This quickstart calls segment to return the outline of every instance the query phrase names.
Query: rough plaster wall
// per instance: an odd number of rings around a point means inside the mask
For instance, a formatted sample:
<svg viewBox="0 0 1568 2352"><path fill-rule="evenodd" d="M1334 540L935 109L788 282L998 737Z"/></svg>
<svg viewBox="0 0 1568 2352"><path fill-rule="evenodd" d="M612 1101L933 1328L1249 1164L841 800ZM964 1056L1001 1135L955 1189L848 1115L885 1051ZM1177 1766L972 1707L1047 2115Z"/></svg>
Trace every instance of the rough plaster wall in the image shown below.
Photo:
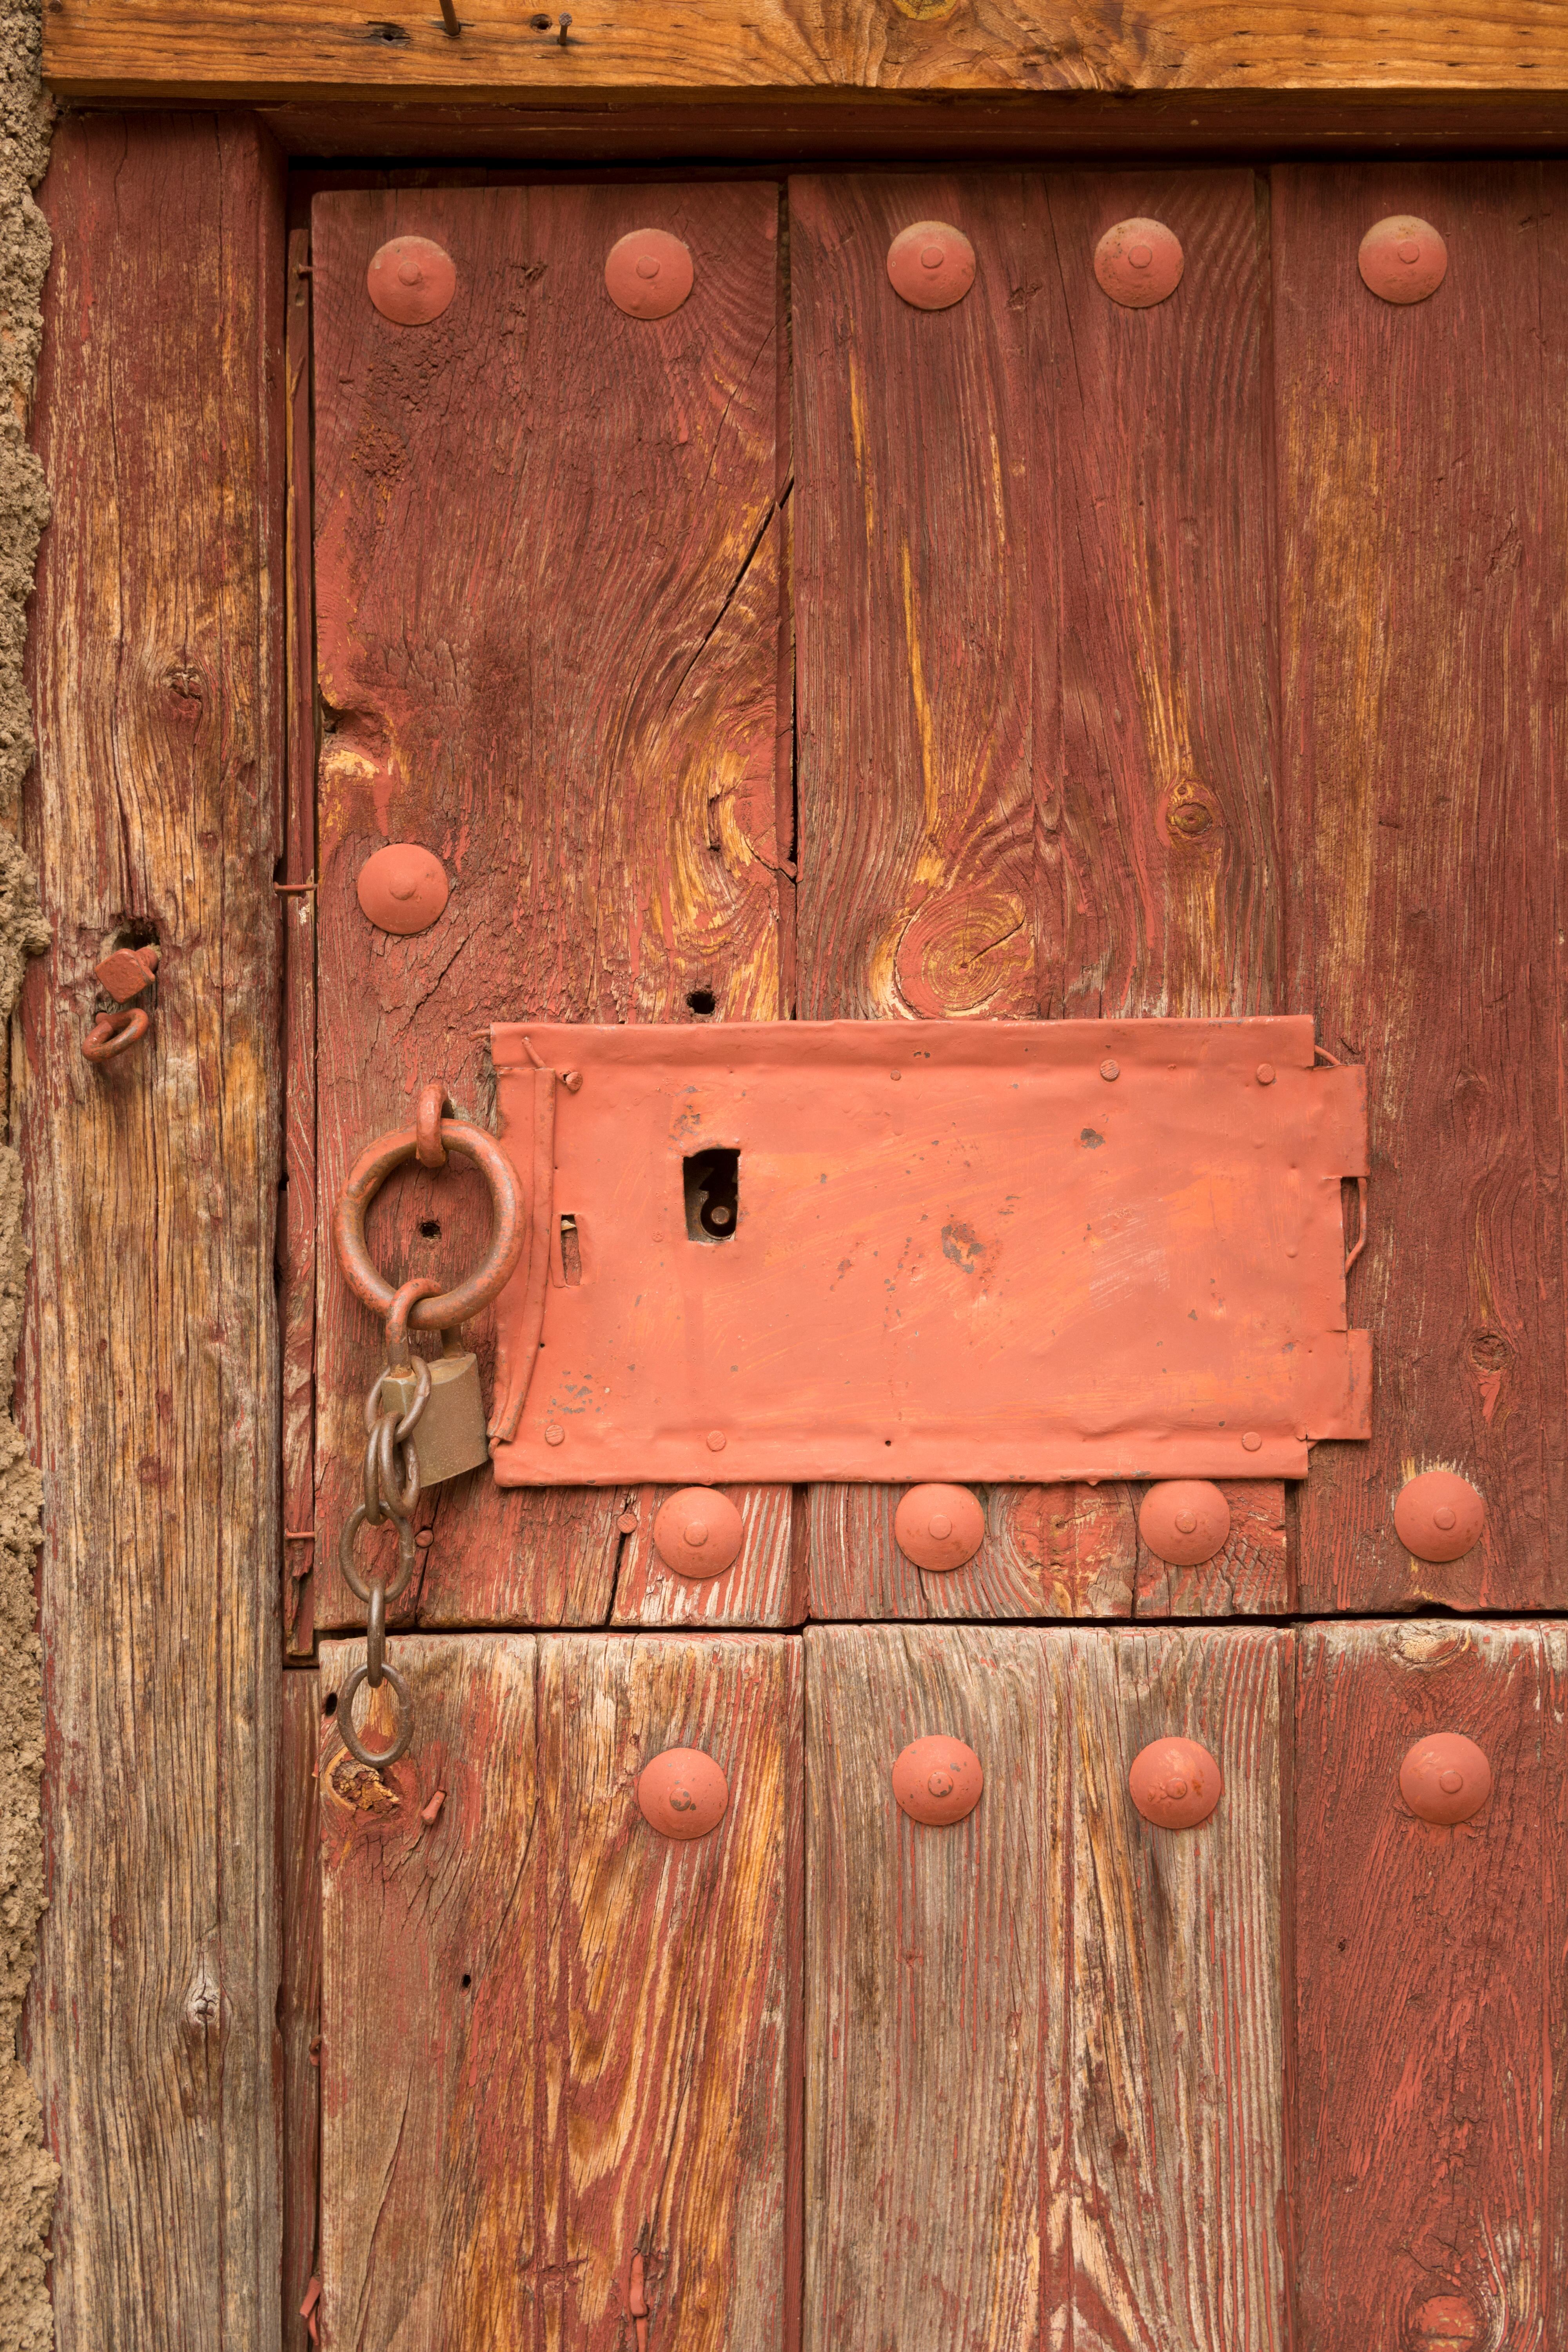
<svg viewBox="0 0 1568 2352"><path fill-rule="evenodd" d="M16 2051L16 2027L34 1960L42 1894L41 1779L43 1747L40 1650L36 1623L35 1565L42 1489L10 1410L26 1261L20 1165L10 1147L0 1145L0 2352L41 2352L54 2341L46 2272L46 2249L57 2171L43 2145L40 2105ZM40 295L49 255L49 233L31 196L47 163L51 112L38 76L41 0L0 6L0 1019L9 1022L27 956L49 944L33 879L16 840L22 785L34 749L24 677L26 606L48 499L39 466L25 439L41 330Z"/></svg>

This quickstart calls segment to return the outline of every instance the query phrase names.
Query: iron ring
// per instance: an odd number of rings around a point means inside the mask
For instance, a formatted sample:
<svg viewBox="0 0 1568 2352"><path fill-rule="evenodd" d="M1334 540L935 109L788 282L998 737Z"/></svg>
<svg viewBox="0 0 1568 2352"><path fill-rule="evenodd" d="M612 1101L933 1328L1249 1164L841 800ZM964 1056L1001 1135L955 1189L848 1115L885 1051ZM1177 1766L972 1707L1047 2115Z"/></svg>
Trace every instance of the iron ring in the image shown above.
<svg viewBox="0 0 1568 2352"><path fill-rule="evenodd" d="M340 1538L339 1563L343 1580L358 1600L369 1603L372 1582L361 1578L353 1560L353 1544L359 1529L369 1518L363 1503L355 1506L344 1524ZM402 1517L398 1519L398 1560L396 1576L385 1586L388 1603L399 1598L410 1580L416 1555L415 1535L411 1520Z"/></svg>
<svg viewBox="0 0 1568 2352"><path fill-rule="evenodd" d="M363 1747L353 1728L352 1710L361 1686L368 1678L368 1667L363 1664L353 1671L341 1694L338 1710L338 1726L345 1746L356 1761L372 1769L383 1770L401 1759L411 1743L414 1726L413 1702L406 1682L397 1669L388 1663L384 1667L384 1679L393 1689L400 1719L396 1735L389 1748L377 1753Z"/></svg>
<svg viewBox="0 0 1568 2352"><path fill-rule="evenodd" d="M445 1118L438 1124L441 1145L477 1165L489 1187L493 1221L489 1249L478 1272L451 1290L420 1301L408 1315L410 1329L442 1330L464 1323L498 1296L520 1262L527 1235L512 1163L500 1144L486 1132L466 1122ZM354 1164L333 1208L332 1233L340 1265L353 1292L384 1320L397 1294L370 1259L365 1236L365 1213L383 1183L396 1168L416 1158L420 1133L412 1128L386 1136L369 1147Z"/></svg>

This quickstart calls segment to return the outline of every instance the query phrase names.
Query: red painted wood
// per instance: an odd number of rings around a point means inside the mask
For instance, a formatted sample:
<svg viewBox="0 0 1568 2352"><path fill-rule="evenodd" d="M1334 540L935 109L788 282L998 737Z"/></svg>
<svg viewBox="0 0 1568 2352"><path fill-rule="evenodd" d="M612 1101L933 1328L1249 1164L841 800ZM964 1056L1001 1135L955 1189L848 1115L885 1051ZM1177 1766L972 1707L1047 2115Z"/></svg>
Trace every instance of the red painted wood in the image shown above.
<svg viewBox="0 0 1568 2352"><path fill-rule="evenodd" d="M1139 1618L1284 1615L1294 1609L1289 1567L1285 1486L1278 1480L1219 1482L1231 1510L1231 1533L1222 1551L1209 1561L1186 1569L1158 1560L1140 1538L1137 1549L1136 1597L1132 1613ZM1140 1503L1146 1489L1138 1489L1135 1496Z"/></svg>
<svg viewBox="0 0 1568 2352"><path fill-rule="evenodd" d="M286 1184L279 1251L282 1383L284 1631L288 1648L309 1654L313 1634L316 1257L316 836L310 394L310 290L309 231L297 226L289 232L285 321L288 500L286 516L288 751L281 908L284 950L284 1147Z"/></svg>
<svg viewBox="0 0 1568 2352"><path fill-rule="evenodd" d="M1542 264L1541 168L1512 163L1277 170L1272 177L1283 764L1289 985L1331 1052L1367 1065L1373 1148L1367 1250L1351 1282L1352 1314L1377 1337L1375 1434L1371 1448L1320 1447L1300 1504L1300 1601L1308 1610L1405 1608L1430 1599L1454 1607L1562 1607L1568 1593L1565 1332L1561 1218L1559 795L1549 714L1562 700L1562 536L1545 470L1558 427L1540 339L1557 301L1557 279ZM1484 1493L1489 1528L1477 1550L1447 1566L1414 1563L1395 1538L1391 1507L1405 1478L1436 1466L1458 1470ZM1394 308L1370 295L1354 268L1360 236L1377 219L1405 208L1430 220L1448 240L1447 277L1429 302Z"/></svg>
<svg viewBox="0 0 1568 2352"><path fill-rule="evenodd" d="M282 1916L282 1983L278 2019L281 2055L282 2134L282 2343L285 2352L307 2352L310 2336L299 2313L318 2263L321 1987L321 1877L317 1775L321 1696L316 1672L298 1668L283 1675L279 1777L278 1872Z"/></svg>
<svg viewBox="0 0 1568 2352"><path fill-rule="evenodd" d="M1337 2352L1346 2344L1384 2342L1436 2352L1417 2320L1433 2297L1458 2297L1478 2344L1554 2344L1561 2325L1568 2028L1563 1990L1568 1906L1563 1732L1568 1644L1563 1626L1429 1622L1303 1629L1295 1763L1298 2341L1302 2352ZM1492 1795L1471 1822L1444 1829L1416 1820L1399 1793L1400 1762L1416 1738L1436 1731L1463 1733L1483 1748L1492 1769Z"/></svg>
<svg viewBox="0 0 1568 2352"><path fill-rule="evenodd" d="M904 1557L896 1540L893 1520L904 1488L886 1486L814 1486L805 1498L810 1614L819 1620L1111 1617L1131 1615L1138 1542L1131 1489L1119 1481L1094 1487L1080 1486L981 1487L987 1528L979 1550L967 1565L947 1573L923 1572Z"/></svg>
<svg viewBox="0 0 1568 2352"><path fill-rule="evenodd" d="M321 690L320 970L321 1002L353 1013L322 1021L320 1197L329 1204L355 1150L405 1120L416 1082L444 1076L463 1112L489 1115L485 1024L500 1016L685 1020L702 989L730 1020L779 1012L781 853L776 819L780 593L776 191L714 184L408 191L321 196L313 210L318 645ZM500 1495L486 1470L441 1491L426 1508L435 1538L403 1614L426 1623L602 1622L613 1605L622 1494ZM319 1623L356 1622L329 1549L351 1501L378 1334L326 1261L318 1340L317 1520L328 1557L316 1604ZM403 1177L370 1218L373 1249L405 1274L472 1260L485 1227L476 1186L463 1175ZM398 940L370 929L354 897L356 870L383 839L416 839L442 857L454 887L447 912L427 933ZM671 227L693 250L697 284L682 309L658 323L626 318L604 292L603 258L620 234L642 224ZM418 329L392 326L368 302L364 268L380 243L401 232L431 236L453 255L458 292L443 318ZM489 1339L483 1318L473 1328L489 1381Z"/></svg>

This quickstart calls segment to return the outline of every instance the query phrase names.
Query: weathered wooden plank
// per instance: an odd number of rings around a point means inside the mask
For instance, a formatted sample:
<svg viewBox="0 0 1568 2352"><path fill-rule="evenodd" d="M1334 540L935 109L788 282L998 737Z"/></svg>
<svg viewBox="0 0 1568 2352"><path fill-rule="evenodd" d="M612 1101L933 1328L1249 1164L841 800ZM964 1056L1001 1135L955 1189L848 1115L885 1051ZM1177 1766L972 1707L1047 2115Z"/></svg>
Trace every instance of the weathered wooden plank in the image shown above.
<svg viewBox="0 0 1568 2352"><path fill-rule="evenodd" d="M1136 1597L1132 1613L1141 1620L1176 1617L1273 1616L1292 1613L1294 1603L1290 1581L1284 1485L1279 1481L1219 1481L1231 1509L1231 1534L1218 1556L1193 1569L1174 1567L1155 1558L1140 1538L1137 1547ZM1135 1499L1140 1503L1146 1489L1140 1489Z"/></svg>
<svg viewBox="0 0 1568 2352"><path fill-rule="evenodd" d="M535 1638L489 1634L457 1640L416 1636L392 1642L388 1657L409 1682L417 1724L409 1755L380 1774L350 1759L333 1720L342 1686L364 1656L363 1643L321 1645L321 1806L322 1926L321 2334L324 2348L405 2343L446 2352L483 2343L528 2342L557 2288L543 2254L551 2224L546 2090L539 2047L547 2027L545 1957L552 1931L540 1818ZM357 1720L370 1745L390 1731L389 1690L359 1700Z"/></svg>
<svg viewBox="0 0 1568 2352"><path fill-rule="evenodd" d="M1561 2332L1564 2125L1563 1949L1568 1940L1563 1750L1568 1640L1562 1626L1428 1622L1302 1629L1296 1768L1297 2227L1300 2247L1299 2344L1310 2352L1367 2340L1551 2345ZM1399 1792L1400 1762L1415 1739L1436 1731L1460 1732L1483 1748L1492 1770L1491 1797L1471 1821L1448 1829L1417 1820ZM1454 2298L1444 2326L1421 2314L1436 2298Z"/></svg>
<svg viewBox="0 0 1568 2352"><path fill-rule="evenodd" d="M1071 1791L1072 1917L1069 2081L1073 2084L1073 2345L1083 2352L1121 2352L1128 2345L1194 2347L1194 2352L1259 2352L1288 2343L1280 1745L1281 1672L1295 1637L1271 1631L1072 1633L1072 1695ZM1146 1743L1172 1733L1197 1739L1220 1762L1225 1793L1207 1822L1184 1832L1153 1828L1139 1815L1128 1790L1128 1767Z"/></svg>
<svg viewBox="0 0 1568 2352"><path fill-rule="evenodd" d="M798 996L801 1017L1012 1015L1034 1012L1037 997L1029 547L1030 385L1023 287L1030 273L1032 227L1022 180L1004 176L802 179L791 183L791 271L796 488L792 510L798 686ZM900 230L921 219L949 221L971 239L978 264L973 287L955 308L927 313L904 303L888 280L887 249Z"/></svg>
<svg viewBox="0 0 1568 2352"><path fill-rule="evenodd" d="M684 1579L666 1566L654 1546L654 1526L661 1505L676 1489L643 1487L628 1496L616 1526L624 1539L618 1556L612 1622L617 1625L785 1626L801 1623L806 1612L803 1577L797 1572L795 1489L765 1487L723 1489L740 1511L743 1533L742 1552L731 1569L710 1580Z"/></svg>
<svg viewBox="0 0 1568 2352"><path fill-rule="evenodd" d="M1568 1406L1563 1286L1557 785L1549 741L1563 649L1549 618L1558 568L1545 498L1546 417L1540 326L1554 298L1541 266L1542 175L1532 164L1276 171L1273 201L1283 747L1291 1001L1314 1007L1329 1050L1367 1065L1372 1136L1368 1247L1350 1284L1353 1318L1376 1332L1378 1396L1372 1444L1318 1448L1300 1505L1299 1583L1304 1608L1562 1607L1568 1584L1562 1535L1568 1486L1561 1433ZM1457 1467L1487 1496L1488 1532L1475 1552L1447 1567L1413 1563L1395 1538L1391 1504L1406 1476L1437 1465ZM1432 222L1448 241L1449 270L1436 295L1417 306L1389 306L1368 294L1355 269L1359 238L1379 218L1405 210Z"/></svg>
<svg viewBox="0 0 1568 2352"><path fill-rule="evenodd" d="M1019 2352L1058 2342L1065 2312L1068 2175L1059 2065L1068 1937L1062 1870L1070 1799L1059 1727L1065 1705L1047 1637L1002 1628L837 1627L807 1630L806 2270L804 2342L809 2352L882 2343ZM892 1763L910 1740L948 1732L974 1748L987 1778L978 1808L956 1826L918 1827L900 1812L889 1786Z"/></svg>
<svg viewBox="0 0 1568 2352"><path fill-rule="evenodd" d="M316 1008L315 799L316 730L310 500L310 289L309 230L289 229L285 312L287 516L286 521L288 759L283 869L285 1084L285 1191L279 1253L282 1411L285 1642L291 1652L310 1654L313 1635L316 1242Z"/></svg>
<svg viewBox="0 0 1568 2352"><path fill-rule="evenodd" d="M639 2254L651 2327L706 2352L783 2352L792 2249L789 2183L799 2164L792 2085L798 2068L801 1718L800 1644L773 1635L403 1636L388 1654L409 1681L418 1714L410 1755L380 1775L348 1759L329 1717L323 1723L322 2344L601 2344L629 2326L633 2257ZM636 1805L637 1773L667 1747L690 1745L714 1755L729 1779L729 1811L710 1837L684 1844L657 1837ZM328 1708L363 1645L328 1643L321 1653Z"/></svg>
<svg viewBox="0 0 1568 2352"><path fill-rule="evenodd" d="M277 151L246 118L78 120L59 127L43 201L54 239L36 420L54 512L42 551L30 661L40 751L24 799L24 832L56 944L28 977L12 1097L27 1176L33 1254L23 1386L27 1439L48 1491L40 1591L47 1696L49 1892L30 2037L34 2067L63 2175L52 2243L59 2344L277 2345L279 2248L273 2016L279 1981L273 1809L278 1717L278 1344L272 1259L279 1161L279 961L273 869L280 845L282 750L282 179ZM82 1059L95 962L127 924L155 929L163 952L151 1037L102 1071Z"/></svg>
<svg viewBox="0 0 1568 2352"><path fill-rule="evenodd" d="M323 1000L363 1007L363 1018L322 1025L320 1089L321 1197L329 1205L354 1152L374 1134L405 1123L416 1083L440 1075L468 1116L487 1115L489 1020L534 1013L597 1020L773 1015L780 1010L777 795L778 580L777 192L759 184L390 192L317 198L314 214L318 656L327 725L321 762L320 974ZM604 1622L615 1590L620 1496L500 1494L481 1471L434 1500L432 1545L404 1613L427 1623ZM348 1507L378 1333L327 1261L319 1328L318 1525L330 1534ZM468 1178L403 1176L372 1219L373 1248L405 1274L454 1266L478 1255L487 1214ZM431 930L405 940L372 929L354 898L356 870L385 838L420 840L446 861L451 904ZM698 278L685 307L658 323L629 320L606 299L603 260L618 235L645 223L671 228L690 245ZM441 320L406 331L380 318L364 291L365 265L384 238L409 230L435 237L454 255L459 291ZM318 1578L318 1622L353 1622L334 1561Z"/></svg>
<svg viewBox="0 0 1568 2352"><path fill-rule="evenodd" d="M283 1675L279 1776L279 1877L282 1927L282 1988L278 2017L282 2074L282 2342L286 2352L308 2352L309 2333L300 2313L316 2265L320 2179L320 2047L321 1993L321 1882L318 1780L321 1697L316 1672L299 1668Z"/></svg>
<svg viewBox="0 0 1568 2352"><path fill-rule="evenodd" d="M574 13L568 39L492 0L464 0L459 38L447 37L439 14L408 10L382 24L306 0L216 0L209 10L185 4L163 16L146 0L55 0L45 18L45 73L64 95L357 98L369 89L404 97L569 98L649 89L1050 90L1065 94L1182 92L1184 116L1210 93L1304 89L1552 91L1568 88L1568 40L1552 0L1470 1L1436 17L1408 4L1381 10L1314 11L1297 0L1268 0L1246 10L1197 0L1154 0L1134 18L1110 3L1073 10L1061 0L1013 0L988 13L889 17L865 0L847 9L818 0L773 0L742 8L736 0L699 0L673 18L592 7Z"/></svg>
<svg viewBox="0 0 1568 2352"><path fill-rule="evenodd" d="M960 1570L924 1572L905 1559L895 1539L894 1522L902 1487L818 1486L806 1490L806 1536L810 1613L816 1620L1097 1618L1131 1615L1139 1547L1132 1489L1117 1481L1100 1486L976 1487L986 1514L986 1533L975 1558Z"/></svg>
<svg viewBox="0 0 1568 2352"><path fill-rule="evenodd" d="M1037 402L1035 755L1050 886L1041 889L1041 914L1057 930L1038 942L1043 1009L1088 1016L1240 1013L1276 1011L1280 943L1268 717L1272 611L1262 369L1267 266L1250 172L1137 173L1047 177L1032 349L1047 397ZM1185 268L1176 293L1147 310L1109 300L1093 275L1094 250L1105 228L1131 216L1157 217L1180 238Z"/></svg>
<svg viewBox="0 0 1568 2352"><path fill-rule="evenodd" d="M571 2283L560 2341L574 2348L631 2339L632 2260L641 2255L649 2338L707 2352L784 2352L790 2282L800 2254L791 2222L792 2182L799 2162L793 2081L798 2063L802 1663L799 1643L772 1635L563 1635L542 1643L541 1702L550 1854L550 1917L561 1920L560 1946L552 1953L551 2100L556 2148L564 2174L549 2259ZM640 1817L635 1775L668 1747L698 1747L718 1760L729 1781L729 1809L717 1831L689 1843L662 1839Z"/></svg>

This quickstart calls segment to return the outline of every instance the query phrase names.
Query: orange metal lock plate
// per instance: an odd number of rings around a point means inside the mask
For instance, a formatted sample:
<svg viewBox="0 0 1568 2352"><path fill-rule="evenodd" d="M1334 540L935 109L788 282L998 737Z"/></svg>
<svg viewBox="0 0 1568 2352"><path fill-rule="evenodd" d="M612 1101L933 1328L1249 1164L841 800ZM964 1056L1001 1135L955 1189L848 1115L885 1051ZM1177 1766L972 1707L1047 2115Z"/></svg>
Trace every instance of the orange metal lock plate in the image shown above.
<svg viewBox="0 0 1568 2352"><path fill-rule="evenodd" d="M849 1480L980 1482L1302 1476L1313 1439L1369 1435L1370 1343L1346 1323L1342 1180L1365 1175L1365 1091L1360 1069L1316 1066L1310 1020L1279 1017L1235 1022L808 1024L607 1027L503 1024L491 1033L503 1137L551 1237L543 1310L521 1273L500 1296L494 1465L501 1485ZM538 1086L553 1102L552 1200L541 1200Z"/></svg>

